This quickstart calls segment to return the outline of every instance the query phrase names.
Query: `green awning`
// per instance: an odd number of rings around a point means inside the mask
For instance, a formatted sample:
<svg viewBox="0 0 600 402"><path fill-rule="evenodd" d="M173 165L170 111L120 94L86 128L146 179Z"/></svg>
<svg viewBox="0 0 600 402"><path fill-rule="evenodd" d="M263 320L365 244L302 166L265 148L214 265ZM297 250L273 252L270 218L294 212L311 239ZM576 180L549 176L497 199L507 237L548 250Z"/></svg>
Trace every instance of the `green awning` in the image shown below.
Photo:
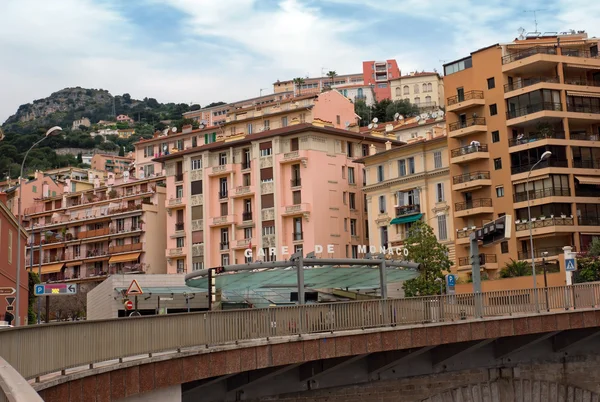
<svg viewBox="0 0 600 402"><path fill-rule="evenodd" d="M408 216L397 217L393 219L390 223L391 224L400 224L411 223L416 221L420 219L424 215L420 213L421 214L417 214Z"/></svg>

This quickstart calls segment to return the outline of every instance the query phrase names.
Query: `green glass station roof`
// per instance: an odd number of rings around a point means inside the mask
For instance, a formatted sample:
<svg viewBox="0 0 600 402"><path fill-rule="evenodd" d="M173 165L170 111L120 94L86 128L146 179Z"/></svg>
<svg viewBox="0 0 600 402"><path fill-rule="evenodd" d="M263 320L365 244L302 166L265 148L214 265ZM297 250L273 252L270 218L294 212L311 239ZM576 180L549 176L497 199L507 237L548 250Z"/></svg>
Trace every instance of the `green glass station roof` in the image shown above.
<svg viewBox="0 0 600 402"><path fill-rule="evenodd" d="M173 295L186 294L191 294L203 292L207 292L205 288L204 290L187 286L179 286L175 287L142 287L145 296L152 294L153 295L159 295L161 296L175 294ZM115 287L115 291L121 292L125 291L129 288L125 287Z"/></svg>

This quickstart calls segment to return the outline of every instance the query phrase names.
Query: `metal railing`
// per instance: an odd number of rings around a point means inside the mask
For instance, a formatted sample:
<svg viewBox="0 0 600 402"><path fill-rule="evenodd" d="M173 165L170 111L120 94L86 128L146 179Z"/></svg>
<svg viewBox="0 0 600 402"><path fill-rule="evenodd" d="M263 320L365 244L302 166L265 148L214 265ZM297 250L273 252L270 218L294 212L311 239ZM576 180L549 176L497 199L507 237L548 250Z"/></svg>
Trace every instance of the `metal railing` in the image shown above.
<svg viewBox="0 0 600 402"><path fill-rule="evenodd" d="M574 226L574 217L551 217L543 219L537 219L532 222L532 228L537 229L546 227L559 226ZM529 222L521 222L515 224L516 228L516 231L523 231L529 229Z"/></svg>
<svg viewBox="0 0 600 402"><path fill-rule="evenodd" d="M400 206L395 208L397 217L407 215L420 213L420 204L416 204L412 205L408 205Z"/></svg>
<svg viewBox="0 0 600 402"><path fill-rule="evenodd" d="M291 187L297 187L301 186L301 178L299 177L295 178L293 178L289 181L291 182Z"/></svg>
<svg viewBox="0 0 600 402"><path fill-rule="evenodd" d="M533 132L526 135L518 136L514 138L509 138L509 147L534 142L545 139L549 138L558 139L565 139L566 137L564 131L556 131L552 131L544 132Z"/></svg>
<svg viewBox="0 0 600 402"><path fill-rule="evenodd" d="M474 199L468 202L461 202L455 203L455 211L461 211L470 209L474 208L487 207L492 207L492 199L490 198L481 198L479 199Z"/></svg>
<svg viewBox="0 0 600 402"><path fill-rule="evenodd" d="M0 358L0 402L43 402L43 400L28 382L7 362L4 359Z"/></svg>
<svg viewBox="0 0 600 402"><path fill-rule="evenodd" d="M526 58L536 54L546 54L557 55L556 47L551 47L537 46L539 47L534 47L522 50L506 55L502 57L502 64L508 64L512 62Z"/></svg>
<svg viewBox="0 0 600 402"><path fill-rule="evenodd" d="M547 189L536 190L532 190L528 191L529 195L529 200L533 200L547 197L558 196L570 196L570 188L545 188ZM514 194L513 199L514 203L527 201L527 192L519 192Z"/></svg>
<svg viewBox="0 0 600 402"><path fill-rule="evenodd" d="M175 182L179 182L183 181L183 173L179 173L174 176L175 178Z"/></svg>
<svg viewBox="0 0 600 402"><path fill-rule="evenodd" d="M467 119L464 121L460 121L454 122L449 124L449 131L454 131L472 126L481 125L486 125L486 121L484 117L474 117L476 118L471 118Z"/></svg>
<svg viewBox="0 0 600 402"><path fill-rule="evenodd" d="M559 83L559 77L545 77L542 76L538 77L524 78L504 85L504 93L519 89L534 85L540 83Z"/></svg>
<svg viewBox="0 0 600 402"><path fill-rule="evenodd" d="M561 48L561 54L565 56L573 57L588 58L598 58L599 56L597 51L593 53L589 50L579 49L575 49Z"/></svg>
<svg viewBox="0 0 600 402"><path fill-rule="evenodd" d="M477 152L488 152L488 145L486 144L482 144L478 145L469 145L454 149L451 152L451 157L457 157Z"/></svg>
<svg viewBox="0 0 600 402"><path fill-rule="evenodd" d="M573 140L595 141L596 141L600 140L600 134L597 134L589 133L585 131L571 131L570 134L570 139Z"/></svg>
<svg viewBox="0 0 600 402"><path fill-rule="evenodd" d="M251 165L251 161L249 160L242 162L242 170L250 169Z"/></svg>
<svg viewBox="0 0 600 402"><path fill-rule="evenodd" d="M242 213L242 220L244 221L248 221L252 220L252 212L250 211L246 211Z"/></svg>
<svg viewBox="0 0 600 402"><path fill-rule="evenodd" d="M550 158L550 159L539 162L534 170L538 170L539 169L552 167L553 168L568 168L568 160L562 160ZM511 174L517 174L529 171L536 163L527 164L511 167Z"/></svg>
<svg viewBox="0 0 600 402"><path fill-rule="evenodd" d="M573 160L573 168L596 169L600 169L600 159L592 160L594 159L590 159L588 160Z"/></svg>
<svg viewBox="0 0 600 402"><path fill-rule="evenodd" d="M582 216L577 218L580 225L585 226L600 226L600 217L596 216Z"/></svg>
<svg viewBox="0 0 600 402"><path fill-rule="evenodd" d="M590 105L570 104L568 102L567 107L567 111L570 112L585 113L596 114L600 114L600 106L596 105L594 105L588 104Z"/></svg>
<svg viewBox="0 0 600 402"><path fill-rule="evenodd" d="M226 190L222 190L220 191L219 192L219 199L223 199L228 198L228 191Z"/></svg>
<svg viewBox="0 0 600 402"><path fill-rule="evenodd" d="M565 84L575 85L586 86L600 86L600 80L588 79L585 77L578 77L576 78L565 78Z"/></svg>
<svg viewBox="0 0 600 402"><path fill-rule="evenodd" d="M221 242L220 245L220 250L222 251L229 250L229 242Z"/></svg>
<svg viewBox="0 0 600 402"><path fill-rule="evenodd" d="M133 251L139 251L143 250L143 243L131 243L129 244L119 245L113 246L109 246L109 248L108 253L112 254L113 253L117 253Z"/></svg>
<svg viewBox="0 0 600 402"><path fill-rule="evenodd" d="M562 246L553 246L555 247L534 248L534 258L550 257L555 256L562 255L564 251L563 250ZM518 260L531 260L531 250L524 250L522 251L518 251ZM576 251L575 245L570 247L572 247L572 251Z"/></svg>
<svg viewBox="0 0 600 402"><path fill-rule="evenodd" d="M464 92L464 94L460 95L455 95L447 98L447 102L448 106L450 106L464 101L476 99L484 99L484 95L483 91L477 90L472 90L470 91Z"/></svg>
<svg viewBox="0 0 600 402"><path fill-rule="evenodd" d="M256 309L231 310L151 316L50 324L6 329L0 331L0 355L26 379L32 379L47 374L131 356L138 356L170 351L174 352L191 347L219 345L241 341L283 336L289 336L396 326L448 322L524 314L539 314L585 308L597 308L600 301L600 282L538 289L525 289L399 299L355 301L323 304L314 304Z"/></svg>
<svg viewBox="0 0 600 402"><path fill-rule="evenodd" d="M490 172L488 171L475 171L477 172L472 172L463 174L461 175L453 176L453 184L459 184L473 181L478 180L486 179L490 180Z"/></svg>
<svg viewBox="0 0 600 402"><path fill-rule="evenodd" d="M293 237L293 241L298 241L303 240L303 232L294 232L292 233Z"/></svg>
<svg viewBox="0 0 600 402"><path fill-rule="evenodd" d="M492 263L497 263L497 258L495 254L480 254L479 257L479 261L482 266L486 264L486 262L491 264ZM464 266L471 265L471 257L463 257L459 258L459 266Z"/></svg>
<svg viewBox="0 0 600 402"><path fill-rule="evenodd" d="M179 222L175 223L175 231L183 231L185 227L184 222Z"/></svg>
<svg viewBox="0 0 600 402"><path fill-rule="evenodd" d="M528 115L534 113L542 111L563 111L562 103L546 102L542 102L540 103L532 104L528 105L512 110L506 111L506 118L511 119Z"/></svg>

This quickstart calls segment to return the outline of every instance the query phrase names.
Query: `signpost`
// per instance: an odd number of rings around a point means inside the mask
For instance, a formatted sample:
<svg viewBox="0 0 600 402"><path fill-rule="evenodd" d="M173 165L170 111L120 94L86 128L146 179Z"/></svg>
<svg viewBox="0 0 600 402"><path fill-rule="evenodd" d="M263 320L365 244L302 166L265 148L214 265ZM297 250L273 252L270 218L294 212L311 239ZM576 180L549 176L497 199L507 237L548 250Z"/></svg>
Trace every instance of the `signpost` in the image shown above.
<svg viewBox="0 0 600 402"><path fill-rule="evenodd" d="M574 258L570 258L565 260L565 266L566 271L576 271L575 260Z"/></svg>
<svg viewBox="0 0 600 402"><path fill-rule="evenodd" d="M132 310L133 308L133 302L129 300L127 300L124 304L125 308L128 310Z"/></svg>
<svg viewBox="0 0 600 402"><path fill-rule="evenodd" d="M138 295L142 295L143 294L143 290L136 280L134 279L129 286L125 294L128 296L132 296L131 295L135 296L135 310L134 312L129 315L131 316L140 316L140 313L138 311ZM128 301L129 304L132 301Z"/></svg>
<svg viewBox="0 0 600 402"><path fill-rule="evenodd" d="M16 290L15 288L9 287L0 287L0 295L9 296L15 294Z"/></svg>
<svg viewBox="0 0 600 402"><path fill-rule="evenodd" d="M7 304L6 310L7 312L12 311L14 311L14 307L13 304L16 298L12 296L8 296L6 297L5 297Z"/></svg>
<svg viewBox="0 0 600 402"><path fill-rule="evenodd" d="M452 274L447 274L445 278L446 280L446 294L450 295L454 295L455 293L455 289L456 279L454 275Z"/></svg>
<svg viewBox="0 0 600 402"><path fill-rule="evenodd" d="M54 283L52 284L36 284L34 290L35 296L48 296L73 295L77 294L77 284Z"/></svg>

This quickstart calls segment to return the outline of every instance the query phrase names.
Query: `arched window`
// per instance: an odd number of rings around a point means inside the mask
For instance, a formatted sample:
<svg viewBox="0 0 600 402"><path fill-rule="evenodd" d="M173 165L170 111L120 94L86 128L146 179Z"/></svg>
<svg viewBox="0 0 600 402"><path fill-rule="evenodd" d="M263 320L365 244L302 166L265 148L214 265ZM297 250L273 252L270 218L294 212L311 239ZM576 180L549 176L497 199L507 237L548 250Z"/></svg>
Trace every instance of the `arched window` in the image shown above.
<svg viewBox="0 0 600 402"><path fill-rule="evenodd" d="M419 93L419 86L420 85L416 84L414 86L414 93Z"/></svg>
<svg viewBox="0 0 600 402"><path fill-rule="evenodd" d="M406 84L403 88L403 93L404 95L408 95L409 93L409 86L407 85Z"/></svg>
<svg viewBox="0 0 600 402"><path fill-rule="evenodd" d="M432 84L430 83L427 84L428 90L428 92L432 92Z"/></svg>
<svg viewBox="0 0 600 402"><path fill-rule="evenodd" d="M414 103L418 105L419 103L420 105L420 97L415 97L414 99Z"/></svg>
<svg viewBox="0 0 600 402"><path fill-rule="evenodd" d="M427 84L425 82L422 86L422 88L423 92L427 92L428 90Z"/></svg>
<svg viewBox="0 0 600 402"><path fill-rule="evenodd" d="M431 106L431 96L426 96L425 99L426 104Z"/></svg>
<svg viewBox="0 0 600 402"><path fill-rule="evenodd" d="M400 97L401 95L401 91L400 87L396 87L395 91L395 95L396 97Z"/></svg>

